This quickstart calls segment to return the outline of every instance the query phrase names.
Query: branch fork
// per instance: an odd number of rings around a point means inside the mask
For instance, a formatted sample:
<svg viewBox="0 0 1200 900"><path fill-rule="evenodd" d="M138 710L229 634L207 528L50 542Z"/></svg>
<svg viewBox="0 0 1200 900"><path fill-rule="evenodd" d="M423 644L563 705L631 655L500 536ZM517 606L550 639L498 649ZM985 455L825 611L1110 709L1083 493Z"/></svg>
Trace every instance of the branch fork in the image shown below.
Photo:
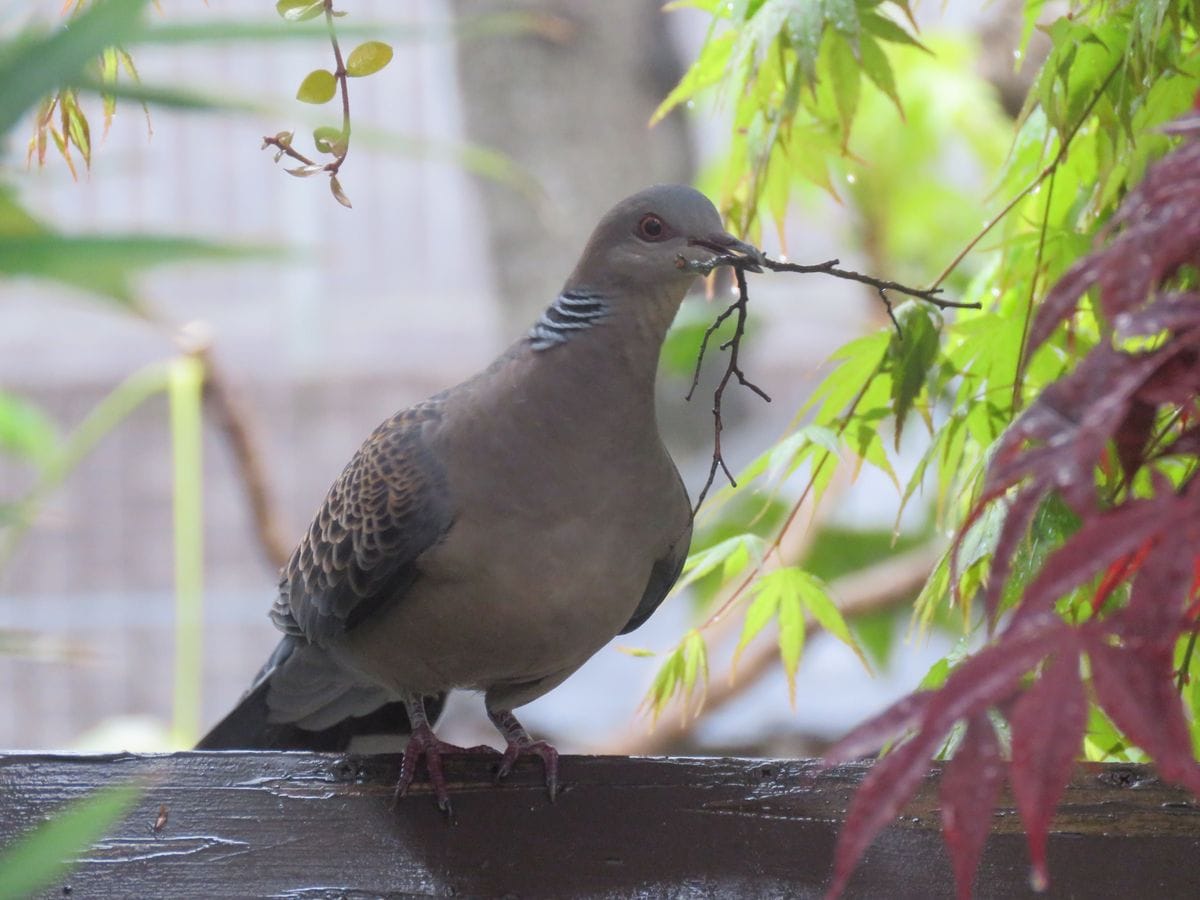
<svg viewBox="0 0 1200 900"><path fill-rule="evenodd" d="M679 255L675 263L679 269L705 276L722 266L733 269L738 291L738 298L718 315L702 339L690 388L685 399L691 401L699 382L701 366L711 338L726 320L736 313L734 334L718 347L728 353L726 368L714 392L712 411L714 419L714 447L709 473L693 509L693 516L697 513L707 496L719 471L723 473L731 486L736 487L737 483L722 454L721 437L723 429L722 404L726 388L733 379L769 403L772 399L758 386L746 378L739 361L739 352L744 334L749 301L746 271L790 272L804 274L821 273L867 285L876 289L898 334L902 335L887 292L894 292L933 304L941 309L979 309L981 304L944 299L940 287L920 289L841 268L839 259L831 259L821 263L805 265L776 260L759 251L757 256L719 253L704 260L692 260ZM692 242L714 250L701 242Z"/></svg>

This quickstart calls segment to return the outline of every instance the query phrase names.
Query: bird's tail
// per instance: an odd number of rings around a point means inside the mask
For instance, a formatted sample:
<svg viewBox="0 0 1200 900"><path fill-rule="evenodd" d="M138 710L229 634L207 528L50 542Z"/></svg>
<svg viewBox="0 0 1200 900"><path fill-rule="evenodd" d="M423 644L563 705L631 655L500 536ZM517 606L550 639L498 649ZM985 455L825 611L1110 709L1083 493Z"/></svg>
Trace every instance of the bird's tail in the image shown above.
<svg viewBox="0 0 1200 900"><path fill-rule="evenodd" d="M323 654L291 635L284 637L249 689L234 708L195 745L197 750L297 750L338 752L348 750L353 740L360 737L405 735L411 728L404 702L389 699L380 689L355 684L340 677ZM425 699L427 717L433 723L441 713L445 695ZM326 670L329 676L314 684L314 669Z"/></svg>

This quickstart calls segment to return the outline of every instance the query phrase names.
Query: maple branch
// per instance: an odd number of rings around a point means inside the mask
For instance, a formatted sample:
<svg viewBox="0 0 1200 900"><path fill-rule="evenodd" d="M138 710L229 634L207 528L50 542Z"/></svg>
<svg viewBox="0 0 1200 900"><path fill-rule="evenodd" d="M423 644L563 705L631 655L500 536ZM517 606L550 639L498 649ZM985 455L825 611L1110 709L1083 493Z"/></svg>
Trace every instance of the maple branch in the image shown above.
<svg viewBox="0 0 1200 900"><path fill-rule="evenodd" d="M1028 196L1047 178L1053 174L1066 157L1071 143L1077 133L1090 116L1115 76L1125 64L1125 60L1121 59L1108 74L1091 99L1072 128L1064 135L1058 151L1050 163L1022 190L1015 196L960 250L934 282L935 287L940 286L962 261L995 226L1001 221L1023 200Z"/></svg>

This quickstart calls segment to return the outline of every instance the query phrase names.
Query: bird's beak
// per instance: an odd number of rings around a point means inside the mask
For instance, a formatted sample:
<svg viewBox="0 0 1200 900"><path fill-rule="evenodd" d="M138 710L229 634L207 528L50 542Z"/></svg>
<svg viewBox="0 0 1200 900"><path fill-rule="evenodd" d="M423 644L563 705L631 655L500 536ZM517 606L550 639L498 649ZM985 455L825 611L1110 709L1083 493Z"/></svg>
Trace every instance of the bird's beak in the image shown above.
<svg viewBox="0 0 1200 900"><path fill-rule="evenodd" d="M736 256L746 261L742 266L747 270L755 272L762 272L761 264L765 255L756 247L740 240L725 232L720 232L701 238L693 238L688 241L690 245L702 247L720 256Z"/></svg>

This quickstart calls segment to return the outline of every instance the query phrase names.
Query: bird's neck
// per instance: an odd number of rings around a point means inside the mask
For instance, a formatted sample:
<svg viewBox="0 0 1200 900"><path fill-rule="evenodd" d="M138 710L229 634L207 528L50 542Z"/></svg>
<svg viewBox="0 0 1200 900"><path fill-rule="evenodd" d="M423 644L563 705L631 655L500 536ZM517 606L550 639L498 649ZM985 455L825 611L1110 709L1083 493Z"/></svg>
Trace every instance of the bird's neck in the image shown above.
<svg viewBox="0 0 1200 900"><path fill-rule="evenodd" d="M636 302L614 300L609 292L588 288L566 288L544 312L527 336L528 346L536 356L567 362L574 358L585 365L588 357L598 353L620 363L625 373L652 386L663 341L686 290L686 284L662 289L655 296L639 296Z"/></svg>
<svg viewBox="0 0 1200 900"><path fill-rule="evenodd" d="M661 296L642 295L635 298L573 287L564 290L519 344L518 356L524 356L530 365L522 366L527 392L559 399L547 406L572 409L571 416L599 428L615 422L627 431L644 427L657 441L657 418L655 408L655 382L663 340L687 287L664 288Z"/></svg>
<svg viewBox="0 0 1200 900"><path fill-rule="evenodd" d="M612 316L613 310L610 299L603 292L587 289L568 289L563 290L530 330L528 337L531 349L540 353L563 345L596 327Z"/></svg>

